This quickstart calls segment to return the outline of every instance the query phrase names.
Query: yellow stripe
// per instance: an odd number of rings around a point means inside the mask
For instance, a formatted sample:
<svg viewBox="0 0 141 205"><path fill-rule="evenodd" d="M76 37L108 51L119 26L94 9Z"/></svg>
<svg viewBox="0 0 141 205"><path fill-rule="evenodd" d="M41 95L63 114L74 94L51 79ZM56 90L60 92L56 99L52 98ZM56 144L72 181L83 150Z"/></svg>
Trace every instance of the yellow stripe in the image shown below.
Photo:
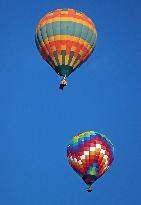
<svg viewBox="0 0 141 205"><path fill-rule="evenodd" d="M66 11L61 11L61 14L68 14L68 10Z"/></svg>
<svg viewBox="0 0 141 205"><path fill-rule="evenodd" d="M88 49L88 53L85 54L83 50L80 50L79 53L81 56L81 57L74 66L73 65L74 61L76 59L75 56L72 60L70 65L73 66L73 69L75 69L82 61L82 60L84 61L89 54L90 54L93 49L94 48L91 48L90 44L85 41L82 39L81 38L81 42L84 46L85 47ZM54 37L50 37L48 41L48 39L44 40L44 42L40 43L40 47L39 47L41 50L41 47L44 47L48 54L48 51L48 50L46 46L45 47L45 43L50 43L48 42L54 41ZM51 47L51 53L49 53L49 55L53 56L53 51L57 50L56 49L55 47ZM62 55L58 55L58 57L60 65L62 65ZM65 57L65 63L67 66L69 57L67 54ZM77 49L77 47L72 46L71 48L72 49L70 50L75 52ZM66 50L66 45L61 45L61 50ZM73 37L73 40L77 42L79 41L79 38L77 37ZM66 35L63 36L62 34L61 40L66 40ZM56 66L57 66L57 63L54 57L52 58ZM56 38L57 39L58 39L57 35ZM59 39L60 41L60 36ZM83 59L82 57L83 55Z"/></svg>
<svg viewBox="0 0 141 205"><path fill-rule="evenodd" d="M100 157L104 157L104 154L102 153L100 153Z"/></svg>
<svg viewBox="0 0 141 205"><path fill-rule="evenodd" d="M75 23L81 23L81 24L86 26L90 29L93 30L94 33L96 33L96 28L89 23L81 19L80 19L73 17L55 17L51 19L48 19L42 22L41 24L39 23L37 27L40 27L41 25L41 27L45 25L46 24L52 23L58 21L71 21Z"/></svg>
<svg viewBox="0 0 141 205"><path fill-rule="evenodd" d="M70 50L75 52L77 48L74 46L73 46L70 48L72 49Z"/></svg>
<svg viewBox="0 0 141 205"><path fill-rule="evenodd" d="M106 161L107 160L103 158L102 160L102 164L104 162L105 164ZM105 165L104 163L103 167Z"/></svg>
<svg viewBox="0 0 141 205"><path fill-rule="evenodd" d="M81 50L79 52L80 56L82 56L84 52L85 51Z"/></svg>
<svg viewBox="0 0 141 205"><path fill-rule="evenodd" d="M79 16L84 17L84 14L80 13L76 11L76 14Z"/></svg>
<svg viewBox="0 0 141 205"><path fill-rule="evenodd" d="M73 67L74 70L78 65L79 65L82 60L81 57Z"/></svg>
<svg viewBox="0 0 141 205"><path fill-rule="evenodd" d="M60 65L62 65L62 55L58 55L58 57Z"/></svg>
<svg viewBox="0 0 141 205"><path fill-rule="evenodd" d="M66 50L66 45L61 45L61 51Z"/></svg>
<svg viewBox="0 0 141 205"><path fill-rule="evenodd" d="M73 67L74 70L82 61L83 60L83 62L90 53L91 53L92 49L90 49L88 53L84 54L84 51L82 50L79 51L79 53L82 57L83 56L83 58L81 57L77 62L77 63L73 65L75 59L74 57L74 60L72 60L71 64ZM66 55L65 58L65 65L68 65L69 55ZM58 57L60 65L62 64L62 55L58 55ZM48 51L44 44L42 44L39 48L41 51L41 47L44 47L48 54L50 55L50 53L48 53ZM64 45L65 46L61 46L61 50L66 50L66 46ZM72 47L74 48L70 50L73 51L75 52L77 48L76 47ZM53 57L53 51L55 50L51 50L51 53ZM56 60L55 60L55 64L57 64ZM55 58L53 58L53 62L54 60Z"/></svg>
<svg viewBox="0 0 141 205"><path fill-rule="evenodd" d="M40 44L39 49L41 50L43 46L44 49L47 53L48 54L50 55L50 53L49 53L47 48L44 43ZM84 52L83 50L80 50L79 53L81 56L85 53ZM66 50L66 45L63 46L62 44L61 49L62 50ZM75 52L77 48L73 46L71 49L71 51L74 51ZM56 51L52 49L54 47L50 47L52 48L50 49L53 54L53 51ZM91 53L92 49L91 50L90 48L88 53ZM56 48L55 47L55 49L56 49Z"/></svg>
<svg viewBox="0 0 141 205"><path fill-rule="evenodd" d="M54 56L52 56L52 59L56 67L58 65Z"/></svg>
<svg viewBox="0 0 141 205"><path fill-rule="evenodd" d="M76 58L74 56L71 61L70 66L73 66L74 62Z"/></svg>
<svg viewBox="0 0 141 205"><path fill-rule="evenodd" d="M60 38L57 34L55 37L54 35L54 41L60 40L61 35Z"/></svg>
<svg viewBox="0 0 141 205"><path fill-rule="evenodd" d="M65 65L68 65L69 55L66 55L65 58Z"/></svg>
<svg viewBox="0 0 141 205"><path fill-rule="evenodd" d="M73 65L73 69L75 69L80 63L86 59L86 57L90 55L91 51L88 52L90 53L86 53L88 54L83 56L84 52L83 52L82 56L84 57L82 58L80 58L77 62L77 63Z"/></svg>
<svg viewBox="0 0 141 205"><path fill-rule="evenodd" d="M73 37L73 41L76 42L78 42L84 45L85 45L85 46L89 51L91 48L90 42L89 44L87 41L86 41L82 39L81 38L69 35L56 35L55 38L57 40L63 40L72 39L72 37ZM45 43L54 42L54 36L50 37L49 37L44 40ZM39 43L42 44L42 43L43 42Z"/></svg>

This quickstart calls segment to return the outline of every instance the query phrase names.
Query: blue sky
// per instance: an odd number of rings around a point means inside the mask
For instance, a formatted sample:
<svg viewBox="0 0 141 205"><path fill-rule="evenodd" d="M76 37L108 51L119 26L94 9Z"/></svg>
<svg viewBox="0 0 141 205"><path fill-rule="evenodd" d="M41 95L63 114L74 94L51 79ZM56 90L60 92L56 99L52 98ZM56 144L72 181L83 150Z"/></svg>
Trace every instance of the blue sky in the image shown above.
<svg viewBox="0 0 141 205"><path fill-rule="evenodd" d="M69 1L65 0L36 0L14 1L0 0L1 47L0 52L0 205L66 205L90 204L127 205L140 204L140 172L141 167L140 162L140 149L141 117L140 107L141 103L140 92L140 77L141 73L140 69L141 65L140 61L141 49L140 35L141 31L140 25L141 23L141 2L138 0L103 0L99 1L89 0L73 0ZM36 48L34 41L34 34L35 28L40 18L47 12L55 9L64 7L75 8L84 12L95 21L98 33L98 37L95 52L83 66L69 77L69 85L64 89L63 93L58 90L59 78L53 70L43 61ZM66 157L66 147L74 135L82 131L94 130L108 135L115 146L115 159L113 165L107 173L95 183L93 193L88 193L85 191L86 187L82 180L73 171L68 165Z"/></svg>

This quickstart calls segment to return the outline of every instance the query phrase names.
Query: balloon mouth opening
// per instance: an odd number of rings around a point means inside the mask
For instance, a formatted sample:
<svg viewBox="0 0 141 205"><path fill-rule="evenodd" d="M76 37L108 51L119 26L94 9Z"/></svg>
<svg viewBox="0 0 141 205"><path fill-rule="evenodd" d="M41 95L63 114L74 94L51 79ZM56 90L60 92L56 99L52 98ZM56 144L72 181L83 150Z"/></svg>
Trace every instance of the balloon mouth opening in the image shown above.
<svg viewBox="0 0 141 205"><path fill-rule="evenodd" d="M61 76L66 77L67 77L74 71L73 67L66 65L58 65L60 66L56 66L55 69L56 73Z"/></svg>
<svg viewBox="0 0 141 205"><path fill-rule="evenodd" d="M91 187L91 186L97 179L97 177L95 175L87 174L82 177L82 178L84 181L89 187L87 188Z"/></svg>

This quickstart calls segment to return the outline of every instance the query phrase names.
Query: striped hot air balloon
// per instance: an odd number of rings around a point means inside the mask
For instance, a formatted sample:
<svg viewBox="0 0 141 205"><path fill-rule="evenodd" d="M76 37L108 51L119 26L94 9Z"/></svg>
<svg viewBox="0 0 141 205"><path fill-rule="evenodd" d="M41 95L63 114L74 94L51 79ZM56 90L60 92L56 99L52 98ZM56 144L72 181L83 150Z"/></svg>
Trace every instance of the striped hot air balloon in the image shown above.
<svg viewBox="0 0 141 205"><path fill-rule="evenodd" d="M62 86L67 84L66 78L77 68L84 62L85 62L90 55L93 51L95 47L97 36L96 28L92 20L83 13L79 11L72 9L58 9L46 14L39 22L36 29L35 36L35 41L38 49L43 58L55 71L58 75L63 76L63 81Z"/></svg>
<svg viewBox="0 0 141 205"><path fill-rule="evenodd" d="M106 172L111 165L114 158L114 153L113 155L114 149L113 145L111 142L107 137L108 136L92 131L87 131L89 132L84 132L77 135L73 138L71 143L67 146L67 153L68 161L70 165L76 173L80 175L80 176L89 187L88 188L88 192L92 191L91 185Z"/></svg>

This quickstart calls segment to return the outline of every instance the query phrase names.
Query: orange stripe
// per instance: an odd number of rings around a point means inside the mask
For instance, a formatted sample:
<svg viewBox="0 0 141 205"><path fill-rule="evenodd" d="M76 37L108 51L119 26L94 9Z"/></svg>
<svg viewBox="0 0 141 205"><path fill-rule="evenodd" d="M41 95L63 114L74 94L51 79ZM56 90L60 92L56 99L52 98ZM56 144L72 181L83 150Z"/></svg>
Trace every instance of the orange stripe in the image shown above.
<svg viewBox="0 0 141 205"><path fill-rule="evenodd" d="M58 55L61 55L61 46L60 41L56 40L58 41L53 42L55 43L57 50L56 48Z"/></svg>
<svg viewBox="0 0 141 205"><path fill-rule="evenodd" d="M46 14L39 22L40 25L44 24L44 22L48 22L47 21L56 17L59 17L61 21L61 17L73 17L74 18L74 22L75 22L75 18L78 19L80 19L86 22L95 28L95 26L91 19L85 15L83 13L83 16L80 16L75 13L62 14L58 12L56 13L55 13L52 15L50 15Z"/></svg>
<svg viewBox="0 0 141 205"><path fill-rule="evenodd" d="M47 41L40 44L40 48L39 49L44 59L46 59L49 52L50 57L52 58L56 65L56 60L55 62L53 53L56 50L58 55L59 57L61 54L61 52L62 48L60 47L64 46L63 50L66 50L66 55L70 55L70 53L72 50L72 48L76 48L74 54L74 58L78 58L77 57L79 53L81 56L80 58L74 66L74 68L75 68L89 56L92 50L93 49L89 49L82 44L81 43L68 40L56 40L58 41L49 42ZM54 48L57 48L59 46L59 50L57 49L57 50ZM56 46L57 44L58 46Z"/></svg>
<svg viewBox="0 0 141 205"><path fill-rule="evenodd" d="M41 52L42 55L42 52L44 56L45 54L46 52L46 56L48 55L47 51L48 49L46 45L47 44L43 44L39 47L39 51ZM49 54L52 59L54 57L53 54L52 50L50 50ZM49 45L48 47L50 47ZM46 57L44 58L46 59Z"/></svg>
<svg viewBox="0 0 141 205"><path fill-rule="evenodd" d="M86 47L82 44L81 43L68 40L57 40L59 41L48 42L40 43L40 48L43 47L47 49L51 47L52 48L58 44L59 46L59 44L61 45L65 45L66 50L66 54L69 55L72 47L72 43L73 45L76 49L77 50L75 55L74 53L74 55L76 58L77 56L80 52L81 51L85 53L85 54L89 54L91 51L91 49L87 49L87 47ZM56 50L58 55L62 54L61 53L61 50ZM53 53L54 50L52 49L49 50ZM61 49L61 46L60 47Z"/></svg>
<svg viewBox="0 0 141 205"><path fill-rule="evenodd" d="M53 68L55 67L52 63L51 61L47 60L48 54L44 48L43 47L39 50L44 60L48 62Z"/></svg>
<svg viewBox="0 0 141 205"><path fill-rule="evenodd" d="M90 51L88 52L90 53L83 53L83 54L74 66L73 68L75 69L78 65L84 61L85 61L86 58L90 56L88 55L90 55L92 50Z"/></svg>

